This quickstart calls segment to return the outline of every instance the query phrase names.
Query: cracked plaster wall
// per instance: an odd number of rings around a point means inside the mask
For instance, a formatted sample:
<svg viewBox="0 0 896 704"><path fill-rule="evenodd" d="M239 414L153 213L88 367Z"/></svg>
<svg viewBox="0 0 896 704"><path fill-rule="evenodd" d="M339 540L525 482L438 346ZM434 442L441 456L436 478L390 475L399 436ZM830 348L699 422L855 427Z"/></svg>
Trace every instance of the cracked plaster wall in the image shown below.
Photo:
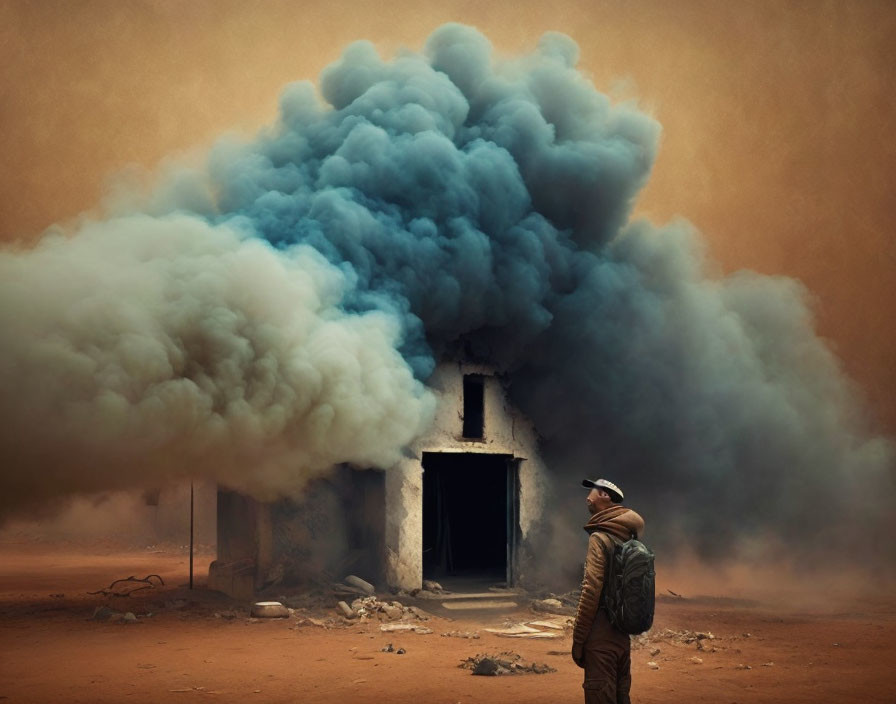
<svg viewBox="0 0 896 704"><path fill-rule="evenodd" d="M416 440L409 449L410 456L386 473L386 575L389 586L408 590L422 587L422 561L423 518L422 513L423 478L422 458L423 452L454 452L504 454L519 459L519 523L522 555L528 538L541 520L545 485L545 468L537 453L537 437L530 422L508 403L501 382L488 367L466 364L446 363L439 366L427 383L439 396L434 422L428 432ZM483 440L462 438L463 416L463 377L468 374L481 374L484 378L484 427Z"/></svg>

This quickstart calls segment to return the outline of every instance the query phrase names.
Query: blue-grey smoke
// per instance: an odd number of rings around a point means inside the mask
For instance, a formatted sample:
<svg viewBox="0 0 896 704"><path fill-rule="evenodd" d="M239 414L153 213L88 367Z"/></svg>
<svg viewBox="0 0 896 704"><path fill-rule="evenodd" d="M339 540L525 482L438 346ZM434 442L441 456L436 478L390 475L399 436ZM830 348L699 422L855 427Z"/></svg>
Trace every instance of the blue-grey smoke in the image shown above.
<svg viewBox="0 0 896 704"><path fill-rule="evenodd" d="M758 532L843 536L843 514L862 505L868 524L878 525L880 491L892 497L892 445L868 432L853 391L834 356L814 332L804 289L793 280L742 273L727 277L710 276L698 235L683 221L658 228L628 218L655 159L660 128L652 118L633 107L614 105L576 69L577 47L567 36L547 34L532 55L505 61L496 58L486 38L472 28L448 24L431 35L422 54L407 52L385 62L368 42L355 43L321 76L319 96L308 82L291 85L282 94L280 122L249 144L221 144L212 155L205 184L192 189L207 193L205 214L213 219L247 218L260 235L280 247L309 244L357 281L347 304L357 309L380 308L402 317L406 336L402 352L422 380L442 354L490 361L505 374L512 396L538 427L552 470L574 487L579 476L608 475L628 489L633 502L678 528L704 549L727 548L735 537Z"/></svg>
<svg viewBox="0 0 896 704"><path fill-rule="evenodd" d="M354 43L322 74L318 89L307 81L289 85L281 96L279 121L250 141L223 140L212 150L205 170L179 172L154 191L144 209L159 218L176 212L252 233L286 253L298 246L313 248L343 273L346 283L341 304L347 315L382 312L400 324L399 350L417 378L424 382L440 357L462 357L492 363L504 376L513 399L534 422L557 487L558 523L578 525L584 497L573 493L583 476L605 475L618 483L647 518L654 542L668 544L682 536L703 552L724 551L744 536L794 536L802 544L821 544L862 533L882 535L893 493L892 443L869 432L855 393L834 355L815 334L804 288L793 280L752 274L716 275L705 261L700 238L685 221L659 227L630 219L634 200L645 183L657 152L660 129L656 121L633 106L612 104L576 67L578 47L566 36L548 33L531 55L502 60L483 35L468 26L446 25L430 36L422 53L406 52L384 61L369 42Z"/></svg>

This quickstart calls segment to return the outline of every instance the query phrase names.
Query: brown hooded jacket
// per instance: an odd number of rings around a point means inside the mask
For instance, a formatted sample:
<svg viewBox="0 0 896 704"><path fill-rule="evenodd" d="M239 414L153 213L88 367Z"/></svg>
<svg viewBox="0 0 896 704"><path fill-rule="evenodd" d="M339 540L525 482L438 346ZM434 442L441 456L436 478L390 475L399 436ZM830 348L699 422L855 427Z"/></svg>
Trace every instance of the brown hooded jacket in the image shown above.
<svg viewBox="0 0 896 704"><path fill-rule="evenodd" d="M606 536L611 535L625 541L634 535L640 537L644 527L644 521L638 513L620 505L614 505L593 514L584 528L589 534L588 548L582 585L573 632L573 645L582 645L587 638L598 610L604 579L606 560L605 548L612 551L613 541Z"/></svg>

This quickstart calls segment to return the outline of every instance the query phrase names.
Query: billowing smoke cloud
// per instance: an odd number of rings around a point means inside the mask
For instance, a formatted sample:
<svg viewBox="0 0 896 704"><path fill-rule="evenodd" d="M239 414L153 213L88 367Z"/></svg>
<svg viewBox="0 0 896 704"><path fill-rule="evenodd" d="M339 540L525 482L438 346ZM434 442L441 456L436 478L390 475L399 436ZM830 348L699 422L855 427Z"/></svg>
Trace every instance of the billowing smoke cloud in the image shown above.
<svg viewBox="0 0 896 704"><path fill-rule="evenodd" d="M300 490L306 480L340 462L388 467L426 422L431 400L395 348L401 333L395 319L382 313L348 314L339 307L347 277L306 246L279 254L244 225L213 225L188 214L159 217L135 215L82 226L73 238L47 237L33 251L0 253L0 327L3 339L0 445L3 449L3 490L0 494L0 514L26 503L74 492L160 485L183 477L209 477L266 497Z"/></svg>
<svg viewBox="0 0 896 704"><path fill-rule="evenodd" d="M425 419L426 398L388 346L394 343L418 379L425 380L439 357L459 355L492 363L505 375L512 397L535 422L558 488L598 473L616 479L651 520L657 543L682 534L704 551L720 551L744 535L796 533L834 541L846 536L845 526L881 527L892 492L892 445L866 431L858 403L834 356L814 334L804 291L796 282L744 273L720 278L705 264L699 238L684 222L659 228L629 220L634 199L649 173L658 145L659 125L632 105L613 105L576 69L577 47L565 36L547 34L532 55L512 60L496 59L486 38L470 28L450 24L432 34L422 54L405 52L385 62L368 42L355 43L321 77L319 92L308 82L288 86L281 97L281 119L251 142L222 141L211 153L207 168L171 176L148 197L143 215L93 226L70 241L50 242L6 266L53 270L38 260L57 252L62 272L86 236L108 239L96 247L80 291L62 288L63 275L41 297L54 313L44 313L25 292L15 310L36 310L15 339L24 370L14 389L27 406L24 415L10 402L2 414L22 418L3 446L22 453L28 439L74 437L87 455L125 446L128 459L171 446L193 458L231 456L227 479L242 486L255 457L295 453L295 466L323 467L329 460L385 464ZM147 383L134 385L130 336L158 332L158 377L176 389L190 381L199 390L185 409L158 400L141 409ZM75 364L75 379L55 377L43 334L66 350L73 339L57 312L76 309L83 348L116 359L113 373ZM297 354L298 377L327 375L334 379L332 421L321 425L304 383L289 376ZM115 233L134 227L154 243L165 233L181 232L160 257L128 254L141 249ZM172 294L154 278L123 273L159 267L187 293L198 286L205 304L185 305L195 294ZM280 349L273 386L255 404L254 379L268 379L263 349ZM332 368L304 324L338 332ZM564 523L577 522L582 496L567 505L562 487L555 502ZM44 413L49 406L68 408L48 438ZM365 439L350 457L341 442L363 431ZM297 410L280 412L279 394L295 394ZM93 287L94 272L107 264L105 289ZM232 244L207 252L199 242L223 239ZM245 255L267 263L245 269L235 263ZM371 365L377 372L363 388L339 380L367 379ZM98 296L111 312L78 303ZM124 269L111 259L116 253L136 259ZM289 334L295 316L303 333ZM27 456L33 467L47 458Z"/></svg>

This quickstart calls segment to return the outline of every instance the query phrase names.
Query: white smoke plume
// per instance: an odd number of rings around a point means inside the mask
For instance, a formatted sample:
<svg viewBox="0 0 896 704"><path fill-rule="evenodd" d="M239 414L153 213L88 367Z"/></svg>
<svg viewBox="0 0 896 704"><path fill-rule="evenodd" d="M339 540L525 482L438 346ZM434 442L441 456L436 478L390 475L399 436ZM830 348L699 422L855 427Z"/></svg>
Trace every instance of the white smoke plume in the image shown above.
<svg viewBox="0 0 896 704"><path fill-rule="evenodd" d="M388 468L428 419L432 400L395 349L402 333L394 319L382 313L347 314L339 305L350 280L309 247L300 246L279 252L235 224L213 226L194 216L134 216L83 224L71 237L49 235L33 250L0 252L0 325L3 353L0 363L0 445L4 454L0 513L74 492L161 485L179 478L204 477L265 497L296 493L308 479L341 462Z"/></svg>

